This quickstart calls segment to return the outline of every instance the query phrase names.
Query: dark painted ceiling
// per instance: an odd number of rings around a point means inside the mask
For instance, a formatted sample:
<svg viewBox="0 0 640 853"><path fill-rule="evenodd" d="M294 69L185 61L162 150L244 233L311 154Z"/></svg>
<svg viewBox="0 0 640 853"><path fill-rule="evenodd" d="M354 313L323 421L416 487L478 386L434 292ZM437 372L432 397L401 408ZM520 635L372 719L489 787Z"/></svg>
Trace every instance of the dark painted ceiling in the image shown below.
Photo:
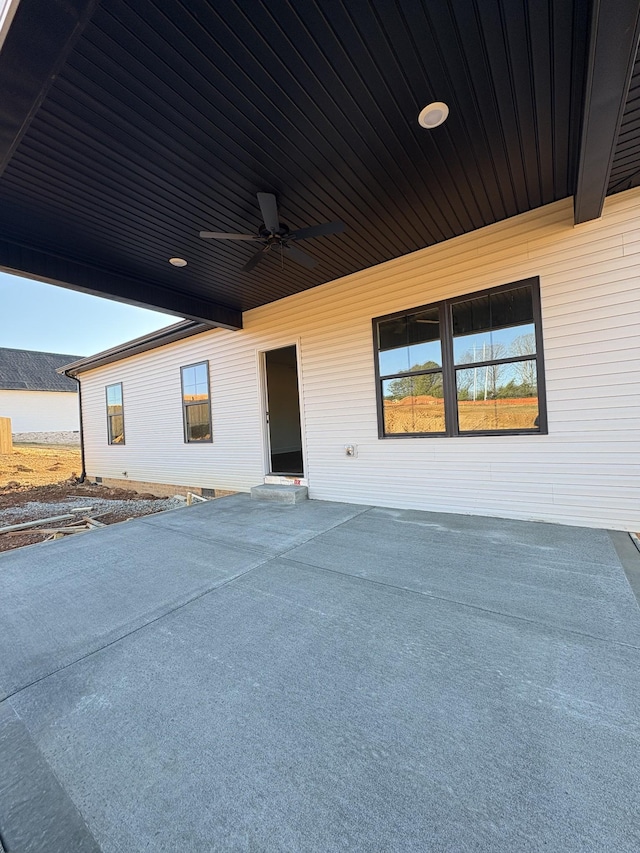
<svg viewBox="0 0 640 853"><path fill-rule="evenodd" d="M594 30L592 0L306 0L302 2L131 0L22 0L0 60L0 84L13 96L0 107L0 139L6 150L0 184L0 266L197 318L216 319L206 305L243 311L574 194L578 169ZM199 230L256 232L261 222L256 192L276 192L282 220L293 229L340 218L347 231L299 244L319 262L312 271L272 254L250 274L240 270L256 248L252 243L202 241ZM610 184L614 191L622 178L637 184L640 161L640 78L636 71ZM419 109L434 100L447 102L451 114L445 125L428 132L416 123ZM67 33L60 32L60 6L76 10ZM178 270L167 263L174 256L186 258L189 266ZM34 90L30 113L25 108L28 86ZM608 80L619 102L627 94ZM58 46L50 58L42 58L52 42Z"/></svg>
<svg viewBox="0 0 640 853"><path fill-rule="evenodd" d="M636 60L616 147L608 187L609 194L640 186L640 61Z"/></svg>

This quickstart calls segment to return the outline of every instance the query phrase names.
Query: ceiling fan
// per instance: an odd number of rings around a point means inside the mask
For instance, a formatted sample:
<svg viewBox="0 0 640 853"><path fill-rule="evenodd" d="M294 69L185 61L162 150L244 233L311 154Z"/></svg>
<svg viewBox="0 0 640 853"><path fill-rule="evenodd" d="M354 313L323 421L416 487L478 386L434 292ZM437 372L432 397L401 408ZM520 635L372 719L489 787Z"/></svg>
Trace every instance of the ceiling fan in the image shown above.
<svg viewBox="0 0 640 853"><path fill-rule="evenodd" d="M266 253L274 249L280 250L281 256L286 255L296 262L308 268L313 268L316 264L316 260L293 244L295 241L342 232L345 228L344 223L337 221L320 224L292 231L279 221L279 217L276 196L271 193L258 193L257 196L263 220L263 224L256 235L205 231L201 231L199 237L206 239L219 239L263 242L263 247L243 266L243 271L247 272L253 269L264 257Z"/></svg>

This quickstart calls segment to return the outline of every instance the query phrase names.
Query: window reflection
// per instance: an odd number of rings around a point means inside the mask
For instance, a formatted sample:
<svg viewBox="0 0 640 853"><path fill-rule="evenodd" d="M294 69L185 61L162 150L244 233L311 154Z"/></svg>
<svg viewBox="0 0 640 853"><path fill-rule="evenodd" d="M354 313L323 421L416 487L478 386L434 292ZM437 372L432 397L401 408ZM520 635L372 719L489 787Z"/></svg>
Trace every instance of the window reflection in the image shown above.
<svg viewBox="0 0 640 853"><path fill-rule="evenodd" d="M199 441L211 439L210 427L209 408L207 403L191 405L186 408L186 421L187 441Z"/></svg>
<svg viewBox="0 0 640 853"><path fill-rule="evenodd" d="M122 414L118 415L114 415L110 416L110 438L111 436L110 444L116 444L123 443L124 439L124 420Z"/></svg>
<svg viewBox="0 0 640 853"><path fill-rule="evenodd" d="M396 350L392 350L379 353L379 360L380 376L406 372L413 372L442 366L441 361L441 350L440 341L404 347Z"/></svg>
<svg viewBox="0 0 640 853"><path fill-rule="evenodd" d="M462 364L530 355L535 355L536 350L532 295L530 287L521 287L489 294L454 303L451 308L453 336L454 360L456 364Z"/></svg>
<svg viewBox="0 0 640 853"><path fill-rule="evenodd" d="M527 285L498 291L492 293L454 302L452 308L453 336L464 335L477 331L502 328L530 323L534 321L531 287Z"/></svg>
<svg viewBox="0 0 640 853"><path fill-rule="evenodd" d="M107 394L107 402L110 407L122 407L122 386L119 382L118 384L107 386L106 392Z"/></svg>
<svg viewBox="0 0 640 853"><path fill-rule="evenodd" d="M107 415L108 439L109 444L124 444L124 428L123 405L122 383L117 383L106 387Z"/></svg>
<svg viewBox="0 0 640 853"><path fill-rule="evenodd" d="M535 355L535 332L533 323L506 329L493 330L481 332L454 339L454 362L458 365L530 355Z"/></svg>
<svg viewBox="0 0 640 853"><path fill-rule="evenodd" d="M524 360L519 362L486 365L481 367L464 368L456 370L459 428L461 432L508 430L534 430L539 428L539 412L536 367L536 360Z"/></svg>
<svg viewBox="0 0 640 853"><path fill-rule="evenodd" d="M209 365L207 361L182 368L182 386L184 421L184 436L186 442L211 441L211 418L209 394Z"/></svg>
<svg viewBox="0 0 640 853"><path fill-rule="evenodd" d="M204 363L188 367L183 369L183 392L185 401L194 401L208 399L208 385L207 364Z"/></svg>
<svg viewBox="0 0 640 853"><path fill-rule="evenodd" d="M445 432L445 423L442 372L437 372L414 377L404 377L382 381L384 421L385 434L436 433Z"/></svg>
<svg viewBox="0 0 640 853"><path fill-rule="evenodd" d="M427 310L381 322L378 327L379 355L379 368L381 377L406 372L415 372L442 366L440 335L439 308L432 308Z"/></svg>
<svg viewBox="0 0 640 853"><path fill-rule="evenodd" d="M455 435L481 433L546 433L544 377L536 372L537 365L542 366L539 281L530 279L410 310L404 314L378 318L374 322L374 347L376 352L378 377L379 436L424 435Z"/></svg>

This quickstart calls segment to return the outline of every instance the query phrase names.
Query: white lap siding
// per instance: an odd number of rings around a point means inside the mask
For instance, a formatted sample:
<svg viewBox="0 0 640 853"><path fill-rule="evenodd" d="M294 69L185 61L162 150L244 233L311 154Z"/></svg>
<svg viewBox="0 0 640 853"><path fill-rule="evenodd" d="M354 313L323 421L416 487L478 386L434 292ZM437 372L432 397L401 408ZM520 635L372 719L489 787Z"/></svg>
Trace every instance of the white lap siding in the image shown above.
<svg viewBox="0 0 640 853"><path fill-rule="evenodd" d="M603 219L573 227L571 200L566 200L389 262L246 313L242 332L216 330L81 374L87 470L92 475L166 483L245 491L263 480L265 469L258 352L298 342L300 349L304 435L309 495L313 498L408 508L492 515L634 530L640 529L640 220L640 190L633 190L607 199ZM534 276L540 277L549 435L395 439L378 439L371 318ZM183 442L180 366L203 360L210 362L213 443L189 446ZM123 382L126 446L107 446L104 390L109 383ZM346 457L344 444L357 444L357 458Z"/></svg>
<svg viewBox="0 0 640 853"><path fill-rule="evenodd" d="M54 391L0 390L0 417L11 417L12 433L43 432L77 431L79 427L79 413L78 396L76 392Z"/></svg>

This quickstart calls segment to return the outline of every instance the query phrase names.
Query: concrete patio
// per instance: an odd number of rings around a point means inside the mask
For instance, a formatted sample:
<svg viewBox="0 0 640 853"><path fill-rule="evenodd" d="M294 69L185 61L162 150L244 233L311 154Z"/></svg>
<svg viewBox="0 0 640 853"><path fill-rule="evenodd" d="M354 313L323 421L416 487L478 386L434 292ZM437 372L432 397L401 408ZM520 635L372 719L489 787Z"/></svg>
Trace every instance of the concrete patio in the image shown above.
<svg viewBox="0 0 640 853"><path fill-rule="evenodd" d="M0 555L0 840L7 853L137 853L141 851L463 851L637 852L640 848L638 739L640 734L640 612L625 570L634 584L640 558L627 534L542 524L308 501L291 507L255 502L239 495Z"/></svg>

